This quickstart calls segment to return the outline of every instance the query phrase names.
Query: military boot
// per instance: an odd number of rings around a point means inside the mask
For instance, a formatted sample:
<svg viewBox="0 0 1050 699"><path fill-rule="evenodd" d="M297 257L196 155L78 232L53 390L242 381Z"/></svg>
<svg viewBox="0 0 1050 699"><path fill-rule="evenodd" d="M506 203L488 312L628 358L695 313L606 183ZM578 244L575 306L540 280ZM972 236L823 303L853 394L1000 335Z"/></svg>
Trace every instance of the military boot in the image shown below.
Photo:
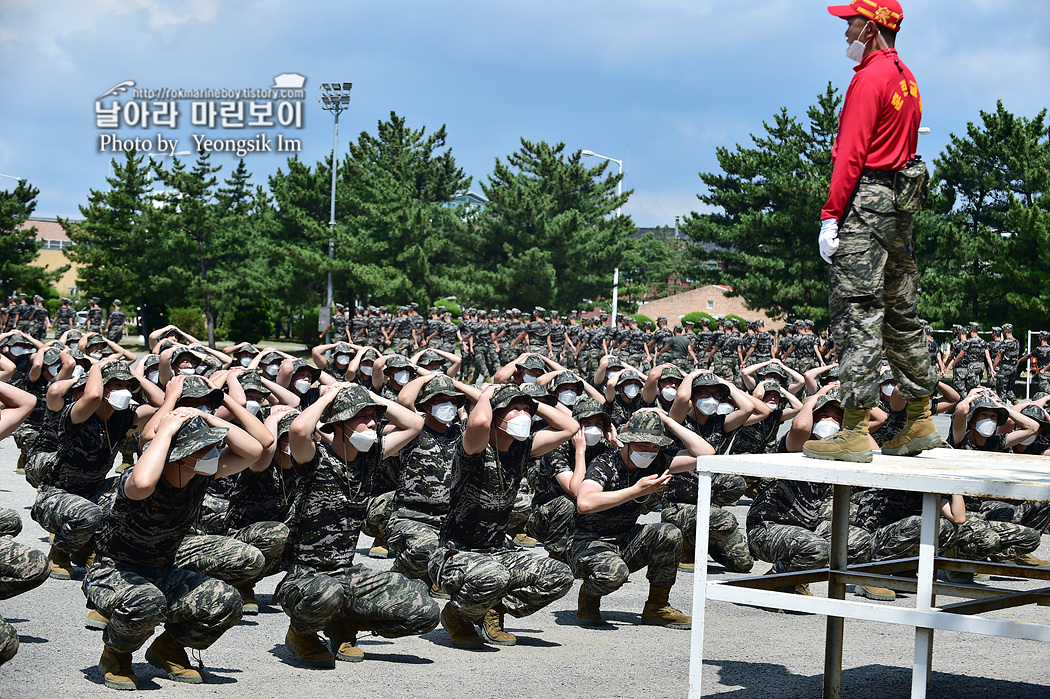
<svg viewBox="0 0 1050 699"><path fill-rule="evenodd" d="M593 596L586 592L585 586L581 584L578 600L577 618L580 624L584 626L596 626L602 623L600 612L600 596Z"/></svg>
<svg viewBox="0 0 1050 699"><path fill-rule="evenodd" d="M843 423L839 431L823 439L806 441L803 446L803 453L808 457L817 459L867 463L872 462L872 454L868 432L868 422L871 409L859 410L846 408L844 412Z"/></svg>
<svg viewBox="0 0 1050 699"><path fill-rule="evenodd" d="M533 548L539 545L538 541L524 533L516 534L512 543L517 547L526 548Z"/></svg>
<svg viewBox="0 0 1050 699"><path fill-rule="evenodd" d="M48 558L50 570L50 577L55 579L68 580L72 578L73 572L73 565L70 558L70 554L59 550L54 546L52 546Z"/></svg>
<svg viewBox="0 0 1050 699"><path fill-rule="evenodd" d="M691 629L691 617L684 614L670 605L668 600L670 588L651 586L649 597L643 608L642 617L642 623L646 625L655 625L675 629Z"/></svg>
<svg viewBox="0 0 1050 699"><path fill-rule="evenodd" d="M516 637L503 629L505 614L501 606L501 610L491 609L486 613L481 625L481 634L485 640L492 644L502 646L512 646L516 644Z"/></svg>
<svg viewBox="0 0 1050 699"><path fill-rule="evenodd" d="M330 669L335 669L335 657L319 637L317 633L311 632L298 632L289 626L286 636L286 647L306 665L310 667Z"/></svg>
<svg viewBox="0 0 1050 699"><path fill-rule="evenodd" d="M178 643L166 630L152 642L146 651L145 658L153 666L164 671L171 680L190 684L199 684L204 682L202 669L192 667L184 646Z"/></svg>
<svg viewBox="0 0 1050 699"><path fill-rule="evenodd" d="M369 551L368 556L375 559L385 559L389 557L389 550L384 536L380 536L375 538L372 546Z"/></svg>
<svg viewBox="0 0 1050 699"><path fill-rule="evenodd" d="M679 571L688 572L694 572L695 566L695 549L686 545L683 549L680 561L678 565Z"/></svg>
<svg viewBox="0 0 1050 699"><path fill-rule="evenodd" d="M85 624L85 628L93 630L105 630L110 621L96 610L93 609L88 612Z"/></svg>
<svg viewBox="0 0 1050 699"><path fill-rule="evenodd" d="M933 421L930 408L929 396L915 401L908 401L906 411L907 420L901 431L892 439L884 443L882 447L882 453L886 455L907 456L915 455L925 450L936 448L941 446L943 440Z"/></svg>
<svg viewBox="0 0 1050 699"><path fill-rule="evenodd" d="M245 615L259 615L259 606L254 591L254 583L242 583L232 586L239 592L242 602L242 613Z"/></svg>
<svg viewBox="0 0 1050 699"><path fill-rule="evenodd" d="M452 608L450 603L446 603L440 615L441 624L449 634L452 645L461 648L470 648L475 649L484 647L484 641L478 634L474 624L459 617Z"/></svg>
<svg viewBox="0 0 1050 699"><path fill-rule="evenodd" d="M366 623L358 624L344 620L331 619L327 631L331 641L331 647L336 659L347 662L362 662L365 658L363 650L357 647L357 631L370 629L370 625Z"/></svg>
<svg viewBox="0 0 1050 699"><path fill-rule="evenodd" d="M137 690L137 679L132 668L132 653L121 653L105 645L98 665L98 669L104 680L105 686L115 689L128 690Z"/></svg>
<svg viewBox="0 0 1050 699"><path fill-rule="evenodd" d="M871 585L857 585L855 591L858 595L872 600L881 601L893 601L897 598L894 590L888 588Z"/></svg>

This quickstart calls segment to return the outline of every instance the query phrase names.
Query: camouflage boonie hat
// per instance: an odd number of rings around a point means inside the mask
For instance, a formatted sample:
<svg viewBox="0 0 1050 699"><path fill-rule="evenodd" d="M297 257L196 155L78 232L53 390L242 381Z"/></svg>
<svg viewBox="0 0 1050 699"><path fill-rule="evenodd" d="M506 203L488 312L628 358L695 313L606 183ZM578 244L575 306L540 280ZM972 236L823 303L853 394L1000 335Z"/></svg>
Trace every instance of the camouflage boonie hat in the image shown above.
<svg viewBox="0 0 1050 699"><path fill-rule="evenodd" d="M79 349L75 347L71 347L69 350L69 355L74 361L79 362L77 363L87 361L87 357Z"/></svg>
<svg viewBox="0 0 1050 699"><path fill-rule="evenodd" d="M71 343L78 341L82 337L83 333L78 330L69 330L66 335L66 342Z"/></svg>
<svg viewBox="0 0 1050 699"><path fill-rule="evenodd" d="M69 390L80 388L86 385L90 374L86 371L82 373L70 387Z"/></svg>
<svg viewBox="0 0 1050 699"><path fill-rule="evenodd" d="M662 369L658 380L662 380L670 378L681 380L683 380L684 376L682 372L678 367L671 365L672 366L667 366Z"/></svg>
<svg viewBox="0 0 1050 699"><path fill-rule="evenodd" d="M140 380L132 374L127 364L123 361L111 361L103 366L101 370L103 385L115 380L130 381L133 385L132 392L138 391L140 387Z"/></svg>
<svg viewBox="0 0 1050 699"><path fill-rule="evenodd" d="M619 370L624 368L623 362L617 357L611 356L607 363L607 371Z"/></svg>
<svg viewBox="0 0 1050 699"><path fill-rule="evenodd" d="M466 397L455 388L452 379L443 374L435 374L433 378L426 382L420 390L419 394L415 402L417 406L422 404L439 395L446 396L457 404L462 405Z"/></svg>
<svg viewBox="0 0 1050 699"><path fill-rule="evenodd" d="M178 461L209 446L221 443L226 437L229 432L228 428L212 427L201 417L195 415L184 422L173 439L167 457L168 462Z"/></svg>
<svg viewBox="0 0 1050 699"><path fill-rule="evenodd" d="M528 397L532 398L536 401L550 405L554 405L557 400L555 396L547 391L544 387L537 383L522 383L519 387L522 393Z"/></svg>
<svg viewBox="0 0 1050 699"><path fill-rule="evenodd" d="M263 367L268 366L276 361L279 362L283 362L284 357L275 351L269 351L262 356L256 366Z"/></svg>
<svg viewBox="0 0 1050 699"><path fill-rule="evenodd" d="M141 367L144 373L148 372L149 369L155 366L158 366L160 362L160 357L156 354L149 354L144 357Z"/></svg>
<svg viewBox="0 0 1050 699"><path fill-rule="evenodd" d="M650 411L638 412L631 416L624 428L617 435L618 440L625 444L640 442L646 442L662 447L672 446L675 442L666 434L662 419L657 413Z"/></svg>
<svg viewBox="0 0 1050 699"><path fill-rule="evenodd" d="M782 395L781 392L781 387L779 383L775 381L771 380L767 380L762 383L763 393L770 392L775 392Z"/></svg>
<svg viewBox="0 0 1050 699"><path fill-rule="evenodd" d="M183 384L182 393L179 399L196 399L207 398L211 407L216 408L222 403L223 397L223 393L221 389L210 387L202 377L196 376L186 376Z"/></svg>
<svg viewBox="0 0 1050 699"><path fill-rule="evenodd" d="M435 362L444 362L444 358L436 352L428 349L421 354L417 360L417 366L425 366Z"/></svg>
<svg viewBox="0 0 1050 699"><path fill-rule="evenodd" d="M829 380L839 380L841 373L841 365L835 365L822 375Z"/></svg>
<svg viewBox="0 0 1050 699"><path fill-rule="evenodd" d="M335 344L335 347L330 350L330 355L333 357L340 354L344 354L352 356L354 353L353 349L348 343L342 342Z"/></svg>
<svg viewBox="0 0 1050 699"><path fill-rule="evenodd" d="M580 420L591 417L597 416L602 417L607 427L610 422L609 416L603 409L602 405L595 399L589 396L582 396L575 403L572 410L572 417L576 420Z"/></svg>
<svg viewBox="0 0 1050 699"><path fill-rule="evenodd" d="M551 392L553 392L561 386L579 384L582 386L583 382L581 378L572 371L567 370L558 374L552 379L548 385Z"/></svg>
<svg viewBox="0 0 1050 699"><path fill-rule="evenodd" d="M1050 419L1045 411L1035 404L1030 404L1020 411L1022 415L1034 419L1040 424L1041 432L1045 432L1050 430Z"/></svg>
<svg viewBox="0 0 1050 699"><path fill-rule="evenodd" d="M722 389L725 394L728 388L720 381L718 376L711 372L705 372L698 375L693 379L691 387L694 390L699 387L706 386L716 386Z"/></svg>
<svg viewBox="0 0 1050 699"><path fill-rule="evenodd" d="M262 382L261 378L257 371L253 370L246 370L236 376L237 381L244 391L252 390L261 393L264 398L269 396L271 392Z"/></svg>
<svg viewBox="0 0 1050 699"><path fill-rule="evenodd" d="M299 416L300 412L298 410L293 412L289 412L280 419L277 425L276 438L279 439L291 430L290 428L295 419Z"/></svg>
<svg viewBox="0 0 1050 699"><path fill-rule="evenodd" d="M85 346L85 349L98 345L102 345L108 347L105 336L104 338L101 334L95 333L91 333L87 338Z"/></svg>
<svg viewBox="0 0 1050 699"><path fill-rule="evenodd" d="M321 371L315 366L302 359L297 359L293 361L291 375L292 377L300 370L306 368L310 373L310 379L311 383L317 381L320 375Z"/></svg>
<svg viewBox="0 0 1050 699"><path fill-rule="evenodd" d="M891 367L882 367L879 374L878 383L881 384L890 381L896 381L892 371Z"/></svg>
<svg viewBox="0 0 1050 699"><path fill-rule="evenodd" d="M1001 326L1003 331L1008 331L1012 332L1014 327L1012 323L1005 323Z"/></svg>
<svg viewBox="0 0 1050 699"><path fill-rule="evenodd" d="M967 415L967 423L971 422L977 411L984 409L993 410L996 414L997 426L1002 426L1008 420L1008 410L1004 406L998 405L986 396L982 395L973 400L970 405Z"/></svg>
<svg viewBox="0 0 1050 699"><path fill-rule="evenodd" d="M634 381L642 383L642 377L636 372L630 369L625 369L618 375L616 383L616 388L626 383Z"/></svg>
<svg viewBox="0 0 1050 699"><path fill-rule="evenodd" d="M546 365L544 361L534 354L530 354L521 361L516 363L517 366L527 370L533 370L546 371Z"/></svg>
<svg viewBox="0 0 1050 699"><path fill-rule="evenodd" d="M240 348L234 353L235 356L241 354L248 354L254 357L261 352L253 345L249 343L244 345Z"/></svg>
<svg viewBox="0 0 1050 699"><path fill-rule="evenodd" d="M385 413L386 406L376 402L365 388L359 385L351 385L340 389L334 400L325 409L320 419L322 432L329 433L333 432L332 424L352 419L367 407L375 407L377 419Z"/></svg>
<svg viewBox="0 0 1050 699"><path fill-rule="evenodd" d="M820 396L817 400L813 408L814 414L826 405L833 404L842 407L840 393L838 387L832 389L825 394Z"/></svg>
<svg viewBox="0 0 1050 699"><path fill-rule="evenodd" d="M387 355L383 370L398 369L406 369L412 367L412 365L409 359L399 354Z"/></svg>
<svg viewBox="0 0 1050 699"><path fill-rule="evenodd" d="M758 372L761 376L765 376L774 375L786 380L790 378L784 368L777 364L769 364Z"/></svg>
<svg viewBox="0 0 1050 699"><path fill-rule="evenodd" d="M50 365L60 361L60 350L56 348L52 347L45 350L43 357L43 365Z"/></svg>
<svg viewBox="0 0 1050 699"><path fill-rule="evenodd" d="M531 412L535 413L535 399L525 394L517 385L511 384L507 384L497 389L493 394L491 398L491 406L493 411L507 407L512 402L517 399L523 398L529 403Z"/></svg>
<svg viewBox="0 0 1050 699"><path fill-rule="evenodd" d="M182 347L173 351L170 360L170 365L175 365L178 361L181 358L185 355L189 355L196 360L198 366L204 359L197 353L187 347Z"/></svg>

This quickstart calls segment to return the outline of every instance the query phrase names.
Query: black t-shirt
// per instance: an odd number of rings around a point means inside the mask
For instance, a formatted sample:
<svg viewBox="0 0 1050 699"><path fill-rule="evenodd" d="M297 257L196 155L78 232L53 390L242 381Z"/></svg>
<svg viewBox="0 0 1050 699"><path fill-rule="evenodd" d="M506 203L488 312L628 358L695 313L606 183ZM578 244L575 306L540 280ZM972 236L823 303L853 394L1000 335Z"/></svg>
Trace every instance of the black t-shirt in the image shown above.
<svg viewBox="0 0 1050 699"><path fill-rule="evenodd" d="M49 484L83 497L89 497L95 493L112 466L115 455L135 420L135 406L113 413L108 421L102 422L95 413L82 423L72 424L71 413L75 403L70 403L63 409L57 424L58 443L57 448L57 460L48 478Z"/></svg>
<svg viewBox="0 0 1050 699"><path fill-rule="evenodd" d="M604 492L612 492L631 487L643 477L662 474L669 466L677 451L675 447L662 448L647 469L630 469L621 457L619 448L598 455L588 466L584 480L598 483ZM634 526L640 516L650 509L648 498L636 498L603 511L585 514L578 513L576 519L577 532L605 537L615 537L624 534Z"/></svg>
<svg viewBox="0 0 1050 699"><path fill-rule="evenodd" d="M575 469L575 448L570 440L541 457L533 499L533 507L542 505L561 496L569 496L557 481L557 476L562 473L572 474ZM589 465L598 456L615 448L603 437L596 445L586 447L585 458Z"/></svg>
<svg viewBox="0 0 1050 699"><path fill-rule="evenodd" d="M269 521L285 521L288 517L296 491L298 476L295 466L289 469L283 469L274 461L265 470L256 473L248 469L243 470L233 479L218 479L234 481L233 487L228 497L229 505L226 516L225 525L227 530L239 529L258 522Z"/></svg>
<svg viewBox="0 0 1050 699"><path fill-rule="evenodd" d="M421 432L399 452L399 467L398 482L394 497L395 506L402 506L432 514L446 514L449 508L451 477L460 453L463 432L461 424L457 422L448 425L444 435L425 425Z"/></svg>

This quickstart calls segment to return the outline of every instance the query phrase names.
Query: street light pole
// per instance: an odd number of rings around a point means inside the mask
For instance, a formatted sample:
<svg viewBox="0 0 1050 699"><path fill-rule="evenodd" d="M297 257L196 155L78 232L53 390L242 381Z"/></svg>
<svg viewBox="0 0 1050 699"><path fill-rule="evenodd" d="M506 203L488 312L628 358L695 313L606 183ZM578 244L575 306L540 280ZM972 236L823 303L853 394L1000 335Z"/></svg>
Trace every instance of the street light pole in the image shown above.
<svg viewBox="0 0 1050 699"><path fill-rule="evenodd" d="M329 227L330 231L328 254L330 261L334 260L334 230L336 223L335 214L338 131L339 115L349 107L352 83L348 82L341 83L321 83L322 94L318 99L324 109L333 113L334 119L330 213ZM331 313L333 301L333 275L331 269L328 271L327 282L326 305Z"/></svg>
<svg viewBox="0 0 1050 699"><path fill-rule="evenodd" d="M595 157L614 162L618 165L620 177L617 184L618 205L617 210L617 218L621 217L621 207L619 203L622 198L623 161L603 155L598 154L588 149L581 150L581 155L585 157ZM617 315L619 274L618 266L614 270L614 276L612 294L612 311L610 319L610 327L615 327Z"/></svg>

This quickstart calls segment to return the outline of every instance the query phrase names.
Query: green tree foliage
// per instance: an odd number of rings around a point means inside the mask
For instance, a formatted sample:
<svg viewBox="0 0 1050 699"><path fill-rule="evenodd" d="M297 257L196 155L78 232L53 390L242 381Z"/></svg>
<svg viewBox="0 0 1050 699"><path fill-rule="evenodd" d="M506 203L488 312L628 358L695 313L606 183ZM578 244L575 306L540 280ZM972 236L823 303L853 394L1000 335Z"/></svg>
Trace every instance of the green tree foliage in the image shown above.
<svg viewBox="0 0 1050 699"><path fill-rule="evenodd" d="M670 234L670 230L665 227L658 236L651 230L639 237L632 238L630 244L624 254L621 266L621 278L620 293L622 298L632 305L649 298L660 298L672 292L672 282L674 277L690 267L690 254L685 240L677 240Z"/></svg>
<svg viewBox="0 0 1050 699"><path fill-rule="evenodd" d="M807 124L781 110L770 122L764 122L765 133L752 136L753 146L720 147L715 151L722 172L699 174L707 190L697 198L712 211L687 215L683 229L698 245L694 250L699 263L717 262L717 268L701 267L693 274L703 283L717 283L732 287L730 295L742 297L750 310L764 310L769 318L782 318L790 314L814 319L819 326L828 323L827 268L818 253L819 212L826 199L831 172L831 146L837 130L837 110L842 100L830 83L825 92L817 97L817 104L807 108Z"/></svg>
<svg viewBox="0 0 1050 699"><path fill-rule="evenodd" d="M637 229L629 217L612 215L632 193L615 194L620 174L605 176L608 161L590 169L582 164L580 151L565 154L565 144L532 143L522 138L520 149L503 160L496 159L494 171L482 188L489 202L479 220L480 241L470 257L479 265L471 300L479 304L498 306L573 308L585 298L596 298L610 291L613 267L622 266L625 252L631 248L628 236Z"/></svg>
<svg viewBox="0 0 1050 699"><path fill-rule="evenodd" d="M934 160L933 189L926 208L915 217L916 258L921 274L920 314L941 327L977 319L984 327L1010 320L1020 328L1039 329L1050 327L1050 220L1047 215L1047 183L1050 176L1050 130L1045 109L1031 119L1013 116L999 101L994 112L980 112L980 123L969 122L965 136L952 135L945 152Z"/></svg>
<svg viewBox="0 0 1050 699"><path fill-rule="evenodd" d="M687 321L691 321L695 323L694 332L698 332L704 329L705 325L710 330L716 329L717 323L714 316L705 312L697 311L689 313L682 317L681 322L683 324Z"/></svg>
<svg viewBox="0 0 1050 699"><path fill-rule="evenodd" d="M40 266L31 265L42 244L36 240L36 227L22 227L35 208L39 190L24 180L19 180L14 190L0 190L0 288L5 298L15 291L25 292L30 297L35 294L48 296L49 284L58 280L64 272L68 270L68 266L49 271Z"/></svg>

